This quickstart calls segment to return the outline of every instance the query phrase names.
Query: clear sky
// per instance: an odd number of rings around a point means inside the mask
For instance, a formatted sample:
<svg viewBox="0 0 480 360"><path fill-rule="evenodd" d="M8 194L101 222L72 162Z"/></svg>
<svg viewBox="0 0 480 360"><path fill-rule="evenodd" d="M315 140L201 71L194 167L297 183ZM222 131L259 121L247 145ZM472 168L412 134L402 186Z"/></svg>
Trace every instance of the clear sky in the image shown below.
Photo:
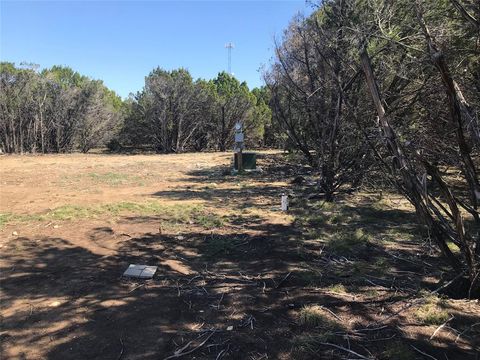
<svg viewBox="0 0 480 360"><path fill-rule="evenodd" d="M268 63L273 54L273 38L280 35L295 13L310 13L312 8L303 0L289 1L77 1L48 2L44 1L0 1L0 60L18 63L24 61L39 64L42 68L54 65L67 65L84 75L103 80L106 85L124 97L142 88L145 77L156 65L168 70L180 67L186 67L195 78L199 77L211 79L220 71L227 69L227 51L224 47L227 42L232 42L236 45L232 52L232 71L239 80L244 81L252 88L262 84L259 68Z"/></svg>

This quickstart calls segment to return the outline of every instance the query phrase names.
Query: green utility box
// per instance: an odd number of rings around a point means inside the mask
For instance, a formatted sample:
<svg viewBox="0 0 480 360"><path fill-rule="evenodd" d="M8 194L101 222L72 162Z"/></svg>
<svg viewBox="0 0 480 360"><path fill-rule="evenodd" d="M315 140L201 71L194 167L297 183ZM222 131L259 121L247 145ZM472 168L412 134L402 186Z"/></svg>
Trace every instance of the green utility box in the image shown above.
<svg viewBox="0 0 480 360"><path fill-rule="evenodd" d="M243 170L255 170L256 168L256 153L252 152L243 152L242 155L242 166ZM234 169L238 171L238 163L239 153L235 153L234 156Z"/></svg>

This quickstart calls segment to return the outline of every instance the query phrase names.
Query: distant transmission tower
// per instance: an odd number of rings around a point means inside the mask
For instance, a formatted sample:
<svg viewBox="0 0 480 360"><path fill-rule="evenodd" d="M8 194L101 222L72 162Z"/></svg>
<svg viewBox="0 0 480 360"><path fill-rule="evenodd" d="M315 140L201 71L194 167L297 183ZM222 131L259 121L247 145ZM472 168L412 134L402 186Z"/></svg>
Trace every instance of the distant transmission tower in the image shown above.
<svg viewBox="0 0 480 360"><path fill-rule="evenodd" d="M225 47L226 48L228 49L228 73L231 74L232 74L231 69L231 50L234 48L234 44L230 42L226 44Z"/></svg>

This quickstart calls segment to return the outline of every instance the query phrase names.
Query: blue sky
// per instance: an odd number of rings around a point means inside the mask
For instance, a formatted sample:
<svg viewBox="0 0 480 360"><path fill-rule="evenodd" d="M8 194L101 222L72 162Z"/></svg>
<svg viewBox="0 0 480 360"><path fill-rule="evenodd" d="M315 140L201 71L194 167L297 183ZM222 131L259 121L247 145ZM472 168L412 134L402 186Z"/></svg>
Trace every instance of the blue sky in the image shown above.
<svg viewBox="0 0 480 360"><path fill-rule="evenodd" d="M215 77L218 72L227 69L227 50L223 47L228 41L236 44L232 52L232 71L239 80L246 81L251 89L262 84L259 68L268 63L273 54L273 38L280 35L295 13L310 13L312 8L303 0L293 1L127 1L0 1L0 60L18 63L25 61L39 64L42 68L54 65L67 65L85 75L103 80L106 85L119 93L123 97L142 88L145 76L156 66L168 69L183 67L189 69L194 78L200 77L208 79Z"/></svg>

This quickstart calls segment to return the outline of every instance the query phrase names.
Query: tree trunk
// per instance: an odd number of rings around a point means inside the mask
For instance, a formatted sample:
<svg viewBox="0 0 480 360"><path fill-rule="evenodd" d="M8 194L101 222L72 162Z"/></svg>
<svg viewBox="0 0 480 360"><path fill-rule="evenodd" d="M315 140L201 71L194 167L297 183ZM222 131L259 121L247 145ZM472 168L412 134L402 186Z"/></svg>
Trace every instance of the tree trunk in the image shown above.
<svg viewBox="0 0 480 360"><path fill-rule="evenodd" d="M428 228L432 237L437 244L444 255L455 270L460 272L462 267L459 261L455 256L447 245L445 239L446 237L442 229L433 217L429 209L428 202L428 194L425 194L424 187L420 182L414 170L411 166L403 151L394 131L387 119L371 64L370 58L365 48L361 49L361 59L362 65L369 91L377 111L378 117L378 125L381 129L386 146L389 152L393 157L393 168L400 176L401 182L397 184L400 189L404 193L415 208L418 215L423 222Z"/></svg>
<svg viewBox="0 0 480 360"><path fill-rule="evenodd" d="M221 108L221 129L219 139L219 150L223 152L226 151L226 134L225 136L226 130L225 110L225 108L223 105Z"/></svg>
<svg viewBox="0 0 480 360"><path fill-rule="evenodd" d="M425 38L431 61L438 71L441 77L448 100L452 124L455 128L458 150L461 159L462 169L469 187L472 209L471 213L478 228L480 225L480 220L478 212L478 208L480 201L480 185L478 179L477 171L471 155L472 144L469 144L464 129L469 127L472 140L470 141L478 144L480 140L477 120L474 112L469 105L464 96L460 88L453 78L444 53L436 44L430 33L423 17L422 9L417 2L417 17ZM474 235L470 236L465 232L462 215L457 207L457 202L452 195L447 192L448 188L445 184L443 193L447 196L447 201L454 217L456 230L460 244L460 248L466 262L469 278L471 283L469 292L480 296L480 236Z"/></svg>

